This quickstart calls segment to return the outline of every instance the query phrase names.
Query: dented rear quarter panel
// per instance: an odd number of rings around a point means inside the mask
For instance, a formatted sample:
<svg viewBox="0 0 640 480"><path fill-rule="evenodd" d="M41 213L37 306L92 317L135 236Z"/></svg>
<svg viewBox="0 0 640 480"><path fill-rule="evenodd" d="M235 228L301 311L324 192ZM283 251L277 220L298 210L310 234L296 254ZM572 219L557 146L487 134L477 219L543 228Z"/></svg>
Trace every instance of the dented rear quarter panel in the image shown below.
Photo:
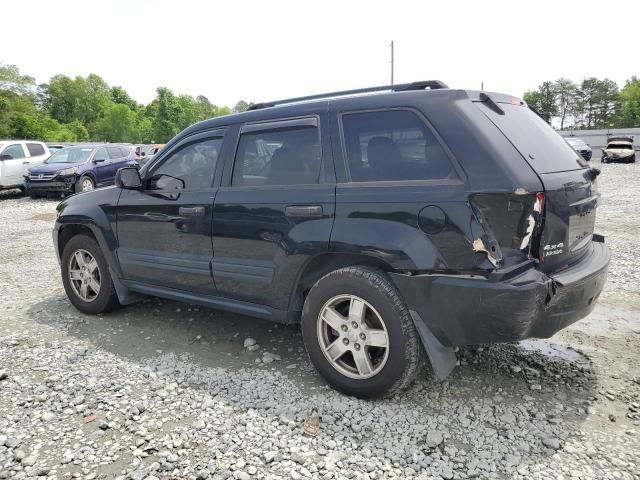
<svg viewBox="0 0 640 480"><path fill-rule="evenodd" d="M332 132L332 141L338 179L336 190L336 215L330 242L330 251L345 253L363 253L381 260L392 270L422 272L488 273L495 268L485 253L473 251L473 242L484 233L469 202L470 195L478 193L512 193L517 189L530 192L541 191L542 185L537 175L502 134L471 102L466 92L458 90L437 90L418 97L412 94L407 95L407 108L418 109L427 120L450 154L451 160L460 175L456 180L396 182L348 183L345 154L340 143L339 114L365 109L402 108L403 92L390 97L338 100L330 102L330 110L335 114ZM436 206L445 213L445 227L437 233L426 233L419 228L420 214L426 206Z"/></svg>

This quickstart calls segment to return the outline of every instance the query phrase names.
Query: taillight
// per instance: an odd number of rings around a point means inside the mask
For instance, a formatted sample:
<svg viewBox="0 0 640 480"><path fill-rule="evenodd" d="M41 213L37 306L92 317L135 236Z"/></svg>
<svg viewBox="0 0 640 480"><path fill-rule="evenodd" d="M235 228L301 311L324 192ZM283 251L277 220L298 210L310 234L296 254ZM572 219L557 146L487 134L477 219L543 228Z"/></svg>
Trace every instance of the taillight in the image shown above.
<svg viewBox="0 0 640 480"><path fill-rule="evenodd" d="M519 263L528 258L537 258L544 217L544 210L545 196L543 192L518 194L514 193L506 194L478 194L471 196L470 200L479 222L484 228L485 233L488 238L483 239L483 243L498 246L493 250L496 266L507 266Z"/></svg>

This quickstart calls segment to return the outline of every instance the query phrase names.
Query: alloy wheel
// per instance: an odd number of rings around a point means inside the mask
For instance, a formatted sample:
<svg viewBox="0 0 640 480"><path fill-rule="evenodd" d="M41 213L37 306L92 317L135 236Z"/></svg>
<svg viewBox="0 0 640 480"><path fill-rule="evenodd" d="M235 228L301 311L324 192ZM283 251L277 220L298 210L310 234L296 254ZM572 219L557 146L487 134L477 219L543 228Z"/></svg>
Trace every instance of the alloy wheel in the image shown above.
<svg viewBox="0 0 640 480"><path fill-rule="evenodd" d="M69 257L68 272L70 283L75 294L82 300L86 302L91 302L96 299L100 291L101 282L100 271L97 261L89 252L83 249L78 249Z"/></svg>
<svg viewBox="0 0 640 480"><path fill-rule="evenodd" d="M389 336L384 321L381 316L371 304L356 295L340 295L329 299L322 308L317 320L317 334L319 343L324 356L334 368L347 377L354 379L365 379L373 377L380 372L386 363L389 352Z"/></svg>
<svg viewBox="0 0 640 480"><path fill-rule="evenodd" d="M89 178L84 178L82 181L82 191L85 192L90 191L94 189L94 185L92 180Z"/></svg>

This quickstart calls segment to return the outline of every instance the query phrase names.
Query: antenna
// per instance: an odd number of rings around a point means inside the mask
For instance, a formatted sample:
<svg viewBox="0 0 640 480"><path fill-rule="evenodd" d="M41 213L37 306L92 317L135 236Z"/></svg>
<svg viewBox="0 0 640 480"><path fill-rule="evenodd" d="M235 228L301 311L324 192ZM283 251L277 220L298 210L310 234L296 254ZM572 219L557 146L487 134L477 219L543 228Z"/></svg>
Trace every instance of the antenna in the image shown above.
<svg viewBox="0 0 640 480"><path fill-rule="evenodd" d="M391 76L391 80L390 84L393 85L394 83L394 41L392 40L390 44L390 51L391 57L390 62Z"/></svg>

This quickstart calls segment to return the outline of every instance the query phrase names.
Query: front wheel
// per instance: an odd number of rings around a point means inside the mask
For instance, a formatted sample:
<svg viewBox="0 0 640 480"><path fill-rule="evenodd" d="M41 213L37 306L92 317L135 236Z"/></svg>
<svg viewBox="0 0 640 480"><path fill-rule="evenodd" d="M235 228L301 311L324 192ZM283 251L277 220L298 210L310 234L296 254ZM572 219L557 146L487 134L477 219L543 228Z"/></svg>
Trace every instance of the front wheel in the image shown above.
<svg viewBox="0 0 640 480"><path fill-rule="evenodd" d="M91 191L95 189L95 182L91 177L87 175L83 175L77 182L75 186L76 193L85 192Z"/></svg>
<svg viewBox="0 0 640 480"><path fill-rule="evenodd" d="M67 295L72 304L83 313L96 314L105 312L119 305L115 289L112 282L107 262L96 240L88 235L80 234L71 238L65 246L61 259L61 269L63 284Z"/></svg>
<svg viewBox="0 0 640 480"><path fill-rule="evenodd" d="M305 301L302 317L302 329L304 342L311 359L318 370L331 386L345 393L362 398L389 396L409 386L417 376L422 357L421 345L407 308L395 287L383 272L365 267L348 267L331 272L319 280L310 291Z"/></svg>

